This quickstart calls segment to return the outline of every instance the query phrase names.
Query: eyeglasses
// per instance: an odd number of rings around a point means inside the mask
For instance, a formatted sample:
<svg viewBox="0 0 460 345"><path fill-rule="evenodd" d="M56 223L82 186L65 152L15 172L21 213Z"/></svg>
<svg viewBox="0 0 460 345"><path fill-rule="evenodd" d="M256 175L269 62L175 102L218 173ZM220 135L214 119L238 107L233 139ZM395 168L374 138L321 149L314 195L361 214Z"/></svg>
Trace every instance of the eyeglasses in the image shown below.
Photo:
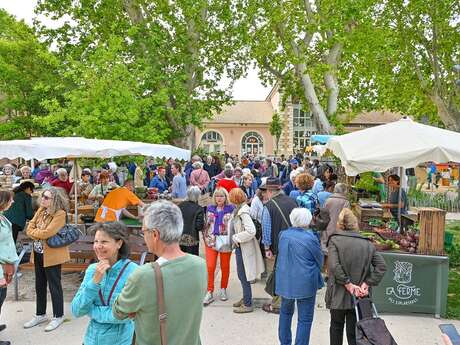
<svg viewBox="0 0 460 345"><path fill-rule="evenodd" d="M51 196L43 195L42 194L42 198L46 200L50 200L51 198Z"/></svg>

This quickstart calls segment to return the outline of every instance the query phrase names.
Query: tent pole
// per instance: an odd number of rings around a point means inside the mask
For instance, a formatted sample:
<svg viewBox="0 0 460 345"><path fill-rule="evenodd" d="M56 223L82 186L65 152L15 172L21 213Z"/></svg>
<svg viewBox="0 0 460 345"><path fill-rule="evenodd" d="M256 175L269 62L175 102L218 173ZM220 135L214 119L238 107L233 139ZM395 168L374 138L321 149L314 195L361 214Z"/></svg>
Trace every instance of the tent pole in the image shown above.
<svg viewBox="0 0 460 345"><path fill-rule="evenodd" d="M402 190L403 172L403 167L400 167L399 169L400 181L399 185L399 189L398 194L399 192L398 201L398 220L399 228L400 232L402 232L401 215L401 209L400 205L402 201Z"/></svg>
<svg viewBox="0 0 460 345"><path fill-rule="evenodd" d="M74 223L77 224L78 224L78 201L77 178L77 159L76 157L73 161L74 167L73 172L74 170L74 186L75 190L74 195Z"/></svg>

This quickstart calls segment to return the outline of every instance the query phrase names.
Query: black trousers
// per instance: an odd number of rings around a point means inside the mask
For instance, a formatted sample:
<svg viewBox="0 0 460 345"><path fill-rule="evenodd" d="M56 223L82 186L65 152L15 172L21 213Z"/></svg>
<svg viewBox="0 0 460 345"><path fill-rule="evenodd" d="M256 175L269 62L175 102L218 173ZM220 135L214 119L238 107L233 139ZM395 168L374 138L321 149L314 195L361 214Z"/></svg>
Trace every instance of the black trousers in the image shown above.
<svg viewBox="0 0 460 345"><path fill-rule="evenodd" d="M355 332L356 320L355 309L344 310L340 310L332 309L330 311L331 316L330 331L330 345L343 345L343 336L344 326L346 322L346 333L347 337L348 345L356 345L356 337Z"/></svg>
<svg viewBox="0 0 460 345"><path fill-rule="evenodd" d="M23 231L23 228L20 226L16 224L12 223L12 230L14 242L16 244L18 236L18 233L21 231Z"/></svg>
<svg viewBox="0 0 460 345"><path fill-rule="evenodd" d="M199 256L199 243L198 245L192 246L180 246L181 250L186 253L191 254L198 256Z"/></svg>
<svg viewBox="0 0 460 345"><path fill-rule="evenodd" d="M0 287L0 314L1 312L2 306L6 298L7 293L7 289L6 287L2 287L1 289Z"/></svg>
<svg viewBox="0 0 460 345"><path fill-rule="evenodd" d="M36 300L36 315L45 315L47 306L47 285L49 288L52 300L53 314L54 317L62 317L64 314L64 306L63 293L61 281L61 265L58 265L46 267L43 266L43 254L34 253L35 278Z"/></svg>

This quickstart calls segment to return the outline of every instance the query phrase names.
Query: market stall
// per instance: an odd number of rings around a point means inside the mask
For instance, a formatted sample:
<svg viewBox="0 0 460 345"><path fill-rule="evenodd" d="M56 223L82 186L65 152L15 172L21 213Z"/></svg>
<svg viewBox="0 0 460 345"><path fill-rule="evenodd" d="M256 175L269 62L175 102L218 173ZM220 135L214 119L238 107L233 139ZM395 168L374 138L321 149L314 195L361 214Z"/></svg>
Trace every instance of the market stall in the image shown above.
<svg viewBox="0 0 460 345"><path fill-rule="evenodd" d="M189 160L191 154L189 150L183 149L169 145L154 144L128 141L110 140L90 139L79 137L41 137L25 140L18 140L0 141L0 158L5 158L14 159L19 157L28 160L35 159L40 160L65 158L74 161L75 167L79 158L109 158L119 156L134 155L138 155L150 157L161 157L183 160ZM77 195L75 193L74 207L77 212L75 212L74 221L78 221ZM74 169L73 181L77 181L77 169Z"/></svg>
<svg viewBox="0 0 460 345"><path fill-rule="evenodd" d="M438 209L427 208L415 210L413 214L402 217L399 206L397 220L386 217L384 211L378 202L361 200L354 209L361 220L361 226L364 230L363 235L368 236L386 260L388 270L380 286L374 290L373 297L380 310L398 313L431 313L437 316L444 316L446 311L448 278L448 260L444 252L444 236L445 212ZM428 161L439 163L460 161L460 133L416 123L407 117L395 122L331 138L325 146L339 158L348 176L353 176L363 173L384 172L393 168L399 168L399 177L404 169L411 168ZM410 220L414 225L404 226L402 218ZM402 188L399 188L399 202L401 202Z"/></svg>

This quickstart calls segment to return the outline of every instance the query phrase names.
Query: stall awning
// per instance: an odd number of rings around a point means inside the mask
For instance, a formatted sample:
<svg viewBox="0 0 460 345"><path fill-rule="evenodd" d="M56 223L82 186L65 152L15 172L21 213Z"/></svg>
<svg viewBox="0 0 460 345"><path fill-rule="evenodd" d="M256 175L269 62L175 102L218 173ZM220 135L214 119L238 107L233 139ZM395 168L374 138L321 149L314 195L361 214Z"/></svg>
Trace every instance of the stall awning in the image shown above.
<svg viewBox="0 0 460 345"><path fill-rule="evenodd" d="M106 158L129 155L139 155L151 157L163 157L184 160L189 160L191 155L190 150L183 149L170 145L152 144L139 142L110 140L90 139L79 137L40 137L27 140L20 140L0 141L0 158L4 158L15 159L16 158L44 160L43 159L68 158Z"/></svg>
<svg viewBox="0 0 460 345"><path fill-rule="evenodd" d="M316 134L318 135L312 135L310 138L312 143L315 143L326 144L330 139L331 138L335 136L331 135L320 135Z"/></svg>
<svg viewBox="0 0 460 345"><path fill-rule="evenodd" d="M352 176L367 171L378 171L382 172L394 167L412 168L423 162L432 161L439 163L446 162L460 162L460 133L418 123L408 118L404 118L395 122L358 131L352 133L331 138L326 146L330 150L340 159L348 175Z"/></svg>

